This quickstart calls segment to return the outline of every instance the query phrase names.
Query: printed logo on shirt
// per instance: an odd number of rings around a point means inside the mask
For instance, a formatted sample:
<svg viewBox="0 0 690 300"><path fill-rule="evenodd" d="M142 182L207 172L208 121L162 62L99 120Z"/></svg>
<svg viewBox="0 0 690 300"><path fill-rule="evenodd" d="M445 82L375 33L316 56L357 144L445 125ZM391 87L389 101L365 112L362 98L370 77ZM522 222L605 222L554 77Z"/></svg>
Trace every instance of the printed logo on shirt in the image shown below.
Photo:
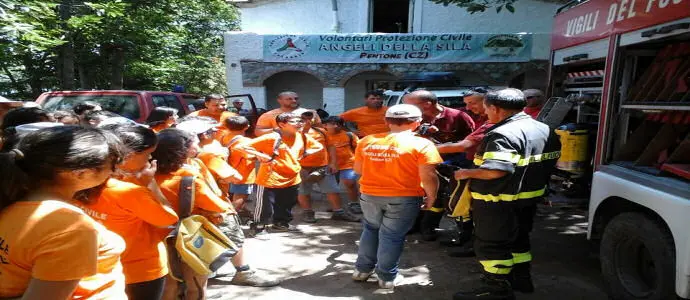
<svg viewBox="0 0 690 300"><path fill-rule="evenodd" d="M390 162L395 158L399 158L402 151L398 148L393 146L381 145L369 145L363 149L363 155L372 161L383 162Z"/></svg>
<svg viewBox="0 0 690 300"><path fill-rule="evenodd" d="M9 245L5 238L1 237L0 238L0 264L9 264L9 258L8 260L9 252Z"/></svg>
<svg viewBox="0 0 690 300"><path fill-rule="evenodd" d="M103 220L101 221L107 220L108 216L108 214L99 212L85 207L82 207L82 210L88 215L93 218L97 220Z"/></svg>

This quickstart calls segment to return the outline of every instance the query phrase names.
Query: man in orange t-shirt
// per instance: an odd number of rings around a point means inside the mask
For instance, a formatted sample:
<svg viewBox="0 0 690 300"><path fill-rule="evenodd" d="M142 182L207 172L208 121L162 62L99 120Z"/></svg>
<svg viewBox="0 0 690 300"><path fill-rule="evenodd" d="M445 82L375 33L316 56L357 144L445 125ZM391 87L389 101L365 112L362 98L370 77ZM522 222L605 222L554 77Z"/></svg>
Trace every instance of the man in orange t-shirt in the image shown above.
<svg viewBox="0 0 690 300"><path fill-rule="evenodd" d="M322 150L323 146L309 136L300 133L305 123L300 116L293 113L281 113L275 118L280 131L263 135L247 143L240 146L237 150L256 157L260 162L256 179L257 189L257 206L255 210L254 219L251 229L254 235L265 236L264 226L272 219L274 231L289 231L289 223L292 219L291 209L297 203L298 187L302 180L300 176L301 166L299 161Z"/></svg>
<svg viewBox="0 0 690 300"><path fill-rule="evenodd" d="M352 276L355 281L366 281L373 272L377 273L379 280L379 287L385 289L393 289L401 277L398 273L398 263L403 250L406 233L411 229L422 206L430 207L435 203L439 182L434 168L443 161L432 142L416 135L413 131L419 126L422 119L422 113L416 106L405 104L391 106L384 115L391 132L366 136L360 141L356 149L354 170L362 176L360 180L361 190L361 203L364 219L357 259L355 265L356 269Z"/></svg>
<svg viewBox="0 0 690 300"><path fill-rule="evenodd" d="M345 112L340 115L341 118L347 122L351 122L356 124L357 128L355 132L359 138L372 134L388 132L389 129L385 122L385 113L387 108L383 106L382 93L378 91L370 91L365 94L365 106L353 109Z"/></svg>
<svg viewBox="0 0 690 300"><path fill-rule="evenodd" d="M227 101L222 95L218 94L211 94L206 96L204 104L206 108L190 113L189 116L209 117L215 120L219 124L223 124L226 119L237 114L227 111ZM221 127L215 137L219 139L221 137L226 133Z"/></svg>
<svg viewBox="0 0 690 300"><path fill-rule="evenodd" d="M359 222L360 218L343 209L340 196L340 190L334 174L338 172L335 147L330 141L324 129L318 128L312 126L313 119L315 114L311 111L305 110L301 110L301 116L304 121L303 133L323 145L324 149L319 152L304 158L300 162L302 169L300 175L304 180L300 183L298 199L300 206L304 209L303 220L308 223L316 223L315 213L312 208L311 197L312 190L314 185L318 185L321 193L325 194L331 206L333 213L331 219L354 222Z"/></svg>
<svg viewBox="0 0 690 300"><path fill-rule="evenodd" d="M279 94L276 99L280 107L266 112L260 116L257 122L256 127L254 132L257 137L274 131L279 128L275 118L280 114L292 112L300 108L299 96L296 92L287 91ZM315 124L320 124L321 121L318 115L315 115Z"/></svg>

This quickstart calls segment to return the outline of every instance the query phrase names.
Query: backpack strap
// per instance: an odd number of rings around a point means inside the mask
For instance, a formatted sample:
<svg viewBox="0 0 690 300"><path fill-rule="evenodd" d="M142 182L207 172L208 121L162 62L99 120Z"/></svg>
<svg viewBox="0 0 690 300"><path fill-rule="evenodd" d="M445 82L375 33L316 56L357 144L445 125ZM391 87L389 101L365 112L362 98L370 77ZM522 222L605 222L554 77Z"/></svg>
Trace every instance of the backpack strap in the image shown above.
<svg viewBox="0 0 690 300"><path fill-rule="evenodd" d="M190 216L191 214L194 203L195 186L194 182L195 178L194 176L184 176L181 181L178 195L179 199L179 219L181 220Z"/></svg>
<svg viewBox="0 0 690 300"><path fill-rule="evenodd" d="M229 161L230 156L232 153L232 149L229 148L234 143L242 137L244 137L241 135L237 135L231 139L227 144L228 145L222 145L227 148L228 148L228 161Z"/></svg>
<svg viewBox="0 0 690 300"><path fill-rule="evenodd" d="M350 147L353 152L355 151L356 147L353 143L354 141L354 134L352 132L346 131L346 135L348 136L349 142Z"/></svg>
<svg viewBox="0 0 690 300"><path fill-rule="evenodd" d="M282 137L279 133L278 136L274 142L272 150L271 159L272 160L279 155L279 148L282 143Z"/></svg>

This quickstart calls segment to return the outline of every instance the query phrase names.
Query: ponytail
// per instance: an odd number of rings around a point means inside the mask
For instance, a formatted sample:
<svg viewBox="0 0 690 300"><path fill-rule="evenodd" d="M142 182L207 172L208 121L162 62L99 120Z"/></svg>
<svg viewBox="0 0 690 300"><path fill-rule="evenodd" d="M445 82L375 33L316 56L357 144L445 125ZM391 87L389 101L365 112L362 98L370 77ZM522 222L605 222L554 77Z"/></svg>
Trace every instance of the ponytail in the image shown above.
<svg viewBox="0 0 690 300"><path fill-rule="evenodd" d="M10 151L0 153L0 211L5 208L25 197L30 189L30 184L29 177L18 165L24 158L20 150L12 150Z"/></svg>

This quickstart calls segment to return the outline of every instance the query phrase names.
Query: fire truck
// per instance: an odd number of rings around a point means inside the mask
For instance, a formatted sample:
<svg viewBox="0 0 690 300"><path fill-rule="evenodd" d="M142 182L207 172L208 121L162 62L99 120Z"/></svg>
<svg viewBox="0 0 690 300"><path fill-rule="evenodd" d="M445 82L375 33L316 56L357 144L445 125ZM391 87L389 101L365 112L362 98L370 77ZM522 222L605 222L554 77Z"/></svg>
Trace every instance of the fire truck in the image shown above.
<svg viewBox="0 0 690 300"><path fill-rule="evenodd" d="M582 0L571 2L559 9L555 17L552 46L549 100L544 108L550 116L561 116L556 120L570 120L591 136L589 147L579 147L579 155L587 158L585 172L579 172L590 183L588 238L598 245L603 278L611 299L690 299L690 0Z"/></svg>

